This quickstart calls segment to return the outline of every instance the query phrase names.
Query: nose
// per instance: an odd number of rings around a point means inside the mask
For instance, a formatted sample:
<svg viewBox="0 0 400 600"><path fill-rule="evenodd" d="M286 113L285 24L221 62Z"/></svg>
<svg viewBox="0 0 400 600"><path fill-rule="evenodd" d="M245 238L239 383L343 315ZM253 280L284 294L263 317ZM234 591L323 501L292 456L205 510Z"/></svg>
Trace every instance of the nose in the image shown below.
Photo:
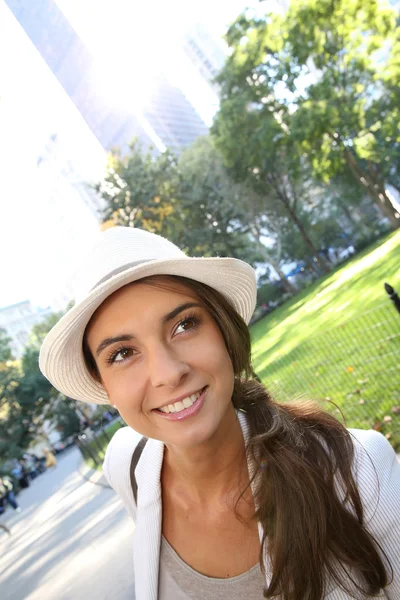
<svg viewBox="0 0 400 600"><path fill-rule="evenodd" d="M153 387L159 387L163 386L171 388L176 388L182 381L190 370L189 365L177 353L167 346L163 344L157 344L157 346L152 348L148 355L149 374L150 382Z"/></svg>

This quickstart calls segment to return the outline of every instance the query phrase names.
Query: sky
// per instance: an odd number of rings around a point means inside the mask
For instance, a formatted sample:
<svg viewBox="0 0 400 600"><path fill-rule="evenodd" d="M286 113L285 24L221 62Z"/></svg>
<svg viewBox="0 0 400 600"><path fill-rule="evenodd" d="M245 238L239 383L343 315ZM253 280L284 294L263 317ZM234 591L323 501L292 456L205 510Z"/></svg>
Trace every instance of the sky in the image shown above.
<svg viewBox="0 0 400 600"><path fill-rule="evenodd" d="M0 61L0 274L0 308L27 299L39 307L53 306L58 309L71 290L64 282L73 277L80 255L98 236L99 228L95 219L77 196L53 195L56 182L47 162L37 168L37 159L43 155L50 135L56 132L65 142L66 152L79 153L79 149L85 149L80 165L84 176L93 181L102 176L106 155L4 2L0 0L0 56L8 58ZM177 40L186 23L203 21L215 35L221 35L227 26L252 0L203 0L195 5L183 0L157 1L146 3L129 0L55 0L93 54L99 70L99 76L120 73L122 81L127 64L115 57L146 55L146 62L139 60L128 66L138 72L143 82L143 94L137 101L139 111L151 91L150 64L165 69L171 81L180 73L174 55ZM201 116L210 120L210 98L204 98L203 107L209 113ZM129 90L123 87L118 90L121 97L129 96Z"/></svg>

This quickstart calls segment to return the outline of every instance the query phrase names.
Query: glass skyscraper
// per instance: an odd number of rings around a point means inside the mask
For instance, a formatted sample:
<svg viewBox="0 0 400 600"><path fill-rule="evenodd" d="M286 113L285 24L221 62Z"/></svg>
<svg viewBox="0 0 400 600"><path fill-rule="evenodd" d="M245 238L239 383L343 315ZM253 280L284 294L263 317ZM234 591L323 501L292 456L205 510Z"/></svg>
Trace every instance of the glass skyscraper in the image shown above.
<svg viewBox="0 0 400 600"><path fill-rule="evenodd" d="M150 99L140 114L135 109L113 101L110 96L104 93L104 85L113 85L113 81L105 82L100 80L92 55L56 3L51 0L35 0L31 3L24 0L5 0L7 5L79 111L89 127L104 148L108 150L119 146L123 151L132 139L137 136L145 147L153 146L161 150L165 147L169 147L177 151L191 144L198 136L207 134L207 126L179 88L173 87L163 76L157 79ZM139 79L137 85L142 85Z"/></svg>

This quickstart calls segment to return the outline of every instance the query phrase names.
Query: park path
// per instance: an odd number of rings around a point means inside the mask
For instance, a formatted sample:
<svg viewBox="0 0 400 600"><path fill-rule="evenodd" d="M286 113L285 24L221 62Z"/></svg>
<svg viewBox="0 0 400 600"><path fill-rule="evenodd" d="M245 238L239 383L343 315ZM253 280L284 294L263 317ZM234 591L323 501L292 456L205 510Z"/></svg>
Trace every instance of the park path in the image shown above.
<svg viewBox="0 0 400 600"><path fill-rule="evenodd" d="M133 525L114 492L110 488L84 480L78 470L81 464L81 455L74 447L59 457L57 468L48 471L34 480L30 487L20 493L17 499L23 511L18 514L8 508L2 519L12 530L12 537L8 536L0 530L0 595L2 600L134 600L133 582L132 545Z"/></svg>

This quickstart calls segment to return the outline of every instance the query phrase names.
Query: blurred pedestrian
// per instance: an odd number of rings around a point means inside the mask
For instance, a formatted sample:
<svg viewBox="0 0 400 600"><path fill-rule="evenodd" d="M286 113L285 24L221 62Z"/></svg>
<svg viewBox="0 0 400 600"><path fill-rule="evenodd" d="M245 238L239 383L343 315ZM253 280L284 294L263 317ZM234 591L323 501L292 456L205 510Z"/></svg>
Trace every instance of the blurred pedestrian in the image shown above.
<svg viewBox="0 0 400 600"><path fill-rule="evenodd" d="M46 468L55 467L57 466L57 461L54 454L48 449L46 448L44 451L46 457L46 461L45 464Z"/></svg>
<svg viewBox="0 0 400 600"><path fill-rule="evenodd" d="M34 463L36 472L36 476L42 473L46 470L44 464L40 458L39 458L34 454L33 454L29 456L31 456Z"/></svg>
<svg viewBox="0 0 400 600"><path fill-rule="evenodd" d="M13 508L16 512L20 512L21 510L17 503L13 489L13 485L9 477L3 476L5 477L0 477L0 514L3 514L5 511L5 504L8 502Z"/></svg>
<svg viewBox="0 0 400 600"><path fill-rule="evenodd" d="M19 470L19 481L20 487L24 489L25 488L29 487L30 483L25 462L23 458L18 460Z"/></svg>
<svg viewBox="0 0 400 600"><path fill-rule="evenodd" d="M27 453L23 455L23 458L25 462L26 473L30 481L34 480L38 474L36 466L36 462L33 455Z"/></svg>

